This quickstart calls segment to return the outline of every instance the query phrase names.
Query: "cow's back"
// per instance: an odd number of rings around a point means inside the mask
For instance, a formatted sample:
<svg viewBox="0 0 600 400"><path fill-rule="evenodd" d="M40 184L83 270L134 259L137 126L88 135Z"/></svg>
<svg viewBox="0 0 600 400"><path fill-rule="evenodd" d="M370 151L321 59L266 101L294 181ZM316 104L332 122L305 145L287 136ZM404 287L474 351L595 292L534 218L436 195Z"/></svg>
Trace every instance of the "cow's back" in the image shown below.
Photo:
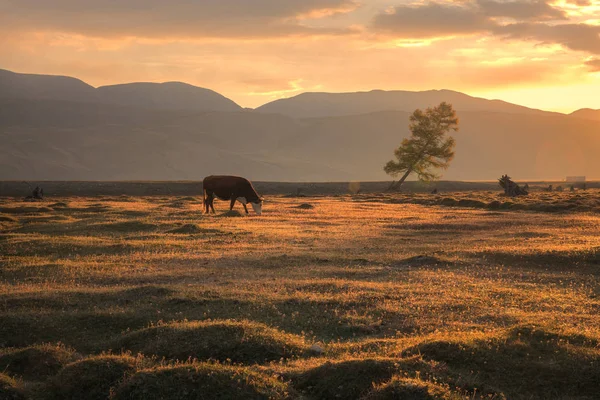
<svg viewBox="0 0 600 400"><path fill-rule="evenodd" d="M217 191L215 190L230 189L241 188L251 186L250 182L246 179L241 177L235 176L212 175L204 178L203 183L203 188L206 190Z"/></svg>

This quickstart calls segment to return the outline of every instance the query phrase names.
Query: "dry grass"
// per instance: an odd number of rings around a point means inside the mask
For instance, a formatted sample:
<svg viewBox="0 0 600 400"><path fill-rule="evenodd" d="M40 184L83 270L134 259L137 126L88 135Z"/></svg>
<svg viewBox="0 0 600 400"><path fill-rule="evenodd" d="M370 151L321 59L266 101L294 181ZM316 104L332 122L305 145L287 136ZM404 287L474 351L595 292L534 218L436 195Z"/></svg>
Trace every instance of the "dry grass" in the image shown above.
<svg viewBox="0 0 600 400"><path fill-rule="evenodd" d="M219 218L228 206L217 202L217 215L204 215L198 199L170 197L57 198L34 206L0 197L0 360L9 361L2 371L5 390L33 398L79 395L71 381L84 373L99 377L85 382L97 398L141 396L151 390L184 398L192 386L185 386L207 375L214 376L214 387L227 393L228 383L258 398L399 398L592 399L600 392L600 269L600 218L592 206L600 192L589 190L585 192L540 193L510 202L536 207L546 212L529 212L502 205L506 200L489 193L426 195L368 195L310 198L269 197L262 217ZM486 208L467 208L459 207L461 199L482 202ZM454 198L457 207L411 203L440 202L445 198ZM188 359L219 360L225 364L190 363ZM307 350L315 342L325 351L321 355ZM502 201L497 210L487 209L492 201ZM83 359L67 365L75 354ZM34 366L37 359L53 364ZM143 352L143 363L134 355ZM554 208L542 209L545 201ZM579 204L559 208L556 204Z"/></svg>

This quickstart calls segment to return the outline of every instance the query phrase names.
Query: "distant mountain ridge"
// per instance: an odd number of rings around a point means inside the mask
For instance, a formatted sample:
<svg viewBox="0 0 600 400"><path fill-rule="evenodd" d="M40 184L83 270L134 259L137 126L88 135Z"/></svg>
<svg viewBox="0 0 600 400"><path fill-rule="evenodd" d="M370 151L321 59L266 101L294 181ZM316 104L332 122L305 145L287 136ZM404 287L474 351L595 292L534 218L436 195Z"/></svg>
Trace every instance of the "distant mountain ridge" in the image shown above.
<svg viewBox="0 0 600 400"><path fill-rule="evenodd" d="M259 107L255 110L265 113L277 113L297 118L307 118L352 115L383 111L404 111L411 112L418 108L422 109L439 104L442 100L452 104L457 111L489 111L513 113L544 114L550 114L549 112L530 108L513 104L499 100L491 100L474 97L459 92L448 90L408 91L392 90L394 91L373 90L368 92L335 93L315 92L308 92L289 98L276 100Z"/></svg>
<svg viewBox="0 0 600 400"><path fill-rule="evenodd" d="M95 88L82 81L75 78L60 76L28 74L22 74L0 69L0 97L34 100L80 101L85 102L158 109L175 109L201 111L241 111L241 107L231 100L215 91L179 82L153 83L140 82L105 86Z"/></svg>
<svg viewBox="0 0 600 400"><path fill-rule="evenodd" d="M75 78L19 74L0 69L0 180L201 180L205 175L218 174L243 175L253 180L274 181L377 181L389 179L381 167L393 157L393 150L409 135L408 120L414 110L447 101L454 105L460 119L460 130L452 135L456 138L456 157L442 178L448 180L492 180L507 173L516 179L561 179L568 175L585 175L592 178L600 178L600 121L594 120L597 110L581 110L570 115L531 109L500 101L481 99L448 90L419 92L379 91L352 93L309 93L269 103L256 110L243 109L216 92L177 82L124 84L95 88Z"/></svg>
<svg viewBox="0 0 600 400"><path fill-rule="evenodd" d="M580 109L573 112L569 115L579 118L594 120L600 121L600 109L596 110L588 108L583 108L585 109Z"/></svg>

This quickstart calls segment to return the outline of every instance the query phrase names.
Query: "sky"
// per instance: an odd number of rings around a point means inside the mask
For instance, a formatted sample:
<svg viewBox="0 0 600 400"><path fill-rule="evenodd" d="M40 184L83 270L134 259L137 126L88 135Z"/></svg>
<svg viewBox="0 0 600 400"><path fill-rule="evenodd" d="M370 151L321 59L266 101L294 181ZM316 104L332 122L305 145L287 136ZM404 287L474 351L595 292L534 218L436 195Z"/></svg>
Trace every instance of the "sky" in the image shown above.
<svg viewBox="0 0 600 400"><path fill-rule="evenodd" d="M341 92L382 90L412 90L451 89L486 98L494 98L545 110L568 112L584 107L600 109L600 0L513 1L493 0L422 1L358 0L0 0L0 68L19 72L75 76L94 86L141 81L153 82L180 81L215 90L245 107L256 107L267 102L309 91Z"/></svg>

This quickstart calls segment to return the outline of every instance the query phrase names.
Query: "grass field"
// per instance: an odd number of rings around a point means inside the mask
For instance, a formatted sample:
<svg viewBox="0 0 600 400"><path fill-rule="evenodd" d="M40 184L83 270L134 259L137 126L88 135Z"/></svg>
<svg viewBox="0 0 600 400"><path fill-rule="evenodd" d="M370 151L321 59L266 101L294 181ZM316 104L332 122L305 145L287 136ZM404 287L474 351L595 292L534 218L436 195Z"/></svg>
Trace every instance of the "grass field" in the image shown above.
<svg viewBox="0 0 600 400"><path fill-rule="evenodd" d="M185 196L130 197L126 196L66 197L32 204L0 197L0 399L348 399L598 399L600 389L600 214L594 213L600 201L600 190L538 194L512 203L535 205L539 208L509 206L495 193L424 195L368 195L307 198L269 197L262 216L225 216L226 202L216 202L217 215L204 216L200 198ZM482 203L459 203L462 198ZM477 208L443 206L470 205Z"/></svg>

